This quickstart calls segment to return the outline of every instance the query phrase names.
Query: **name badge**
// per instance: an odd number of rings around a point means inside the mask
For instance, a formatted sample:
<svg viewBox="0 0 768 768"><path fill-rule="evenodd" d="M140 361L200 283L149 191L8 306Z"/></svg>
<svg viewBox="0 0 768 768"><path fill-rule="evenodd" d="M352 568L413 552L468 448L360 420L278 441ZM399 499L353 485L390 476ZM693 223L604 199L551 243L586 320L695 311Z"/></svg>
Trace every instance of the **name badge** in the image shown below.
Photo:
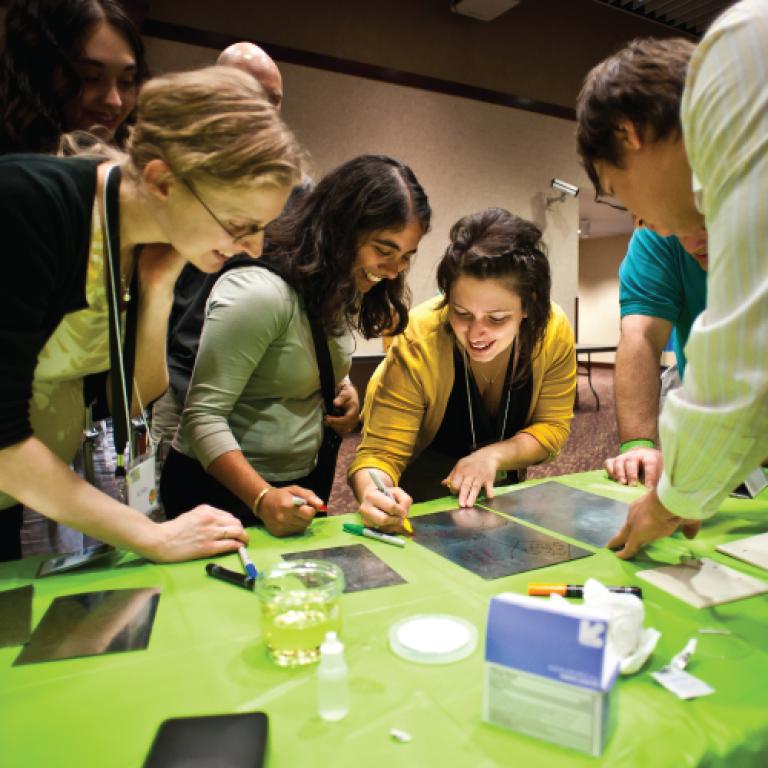
<svg viewBox="0 0 768 768"><path fill-rule="evenodd" d="M126 477L127 497L127 502L129 506L148 515L158 507L158 493L156 483L155 454L153 450L134 460L128 469Z"/></svg>

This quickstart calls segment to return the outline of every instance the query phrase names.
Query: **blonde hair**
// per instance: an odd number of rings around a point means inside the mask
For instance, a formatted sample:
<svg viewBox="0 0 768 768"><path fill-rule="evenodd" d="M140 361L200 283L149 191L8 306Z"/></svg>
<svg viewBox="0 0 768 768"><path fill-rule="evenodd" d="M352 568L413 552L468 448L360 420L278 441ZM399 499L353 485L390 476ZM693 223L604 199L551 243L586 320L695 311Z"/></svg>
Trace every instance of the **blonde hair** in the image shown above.
<svg viewBox="0 0 768 768"><path fill-rule="evenodd" d="M126 147L129 160L125 172L136 176L153 159L163 160L176 175L191 181L237 183L257 179L267 184L293 186L301 176L303 165L302 151L293 135L269 101L263 89L253 77L231 67L213 66L193 71L164 75L148 81L141 90L138 101L137 120Z"/></svg>

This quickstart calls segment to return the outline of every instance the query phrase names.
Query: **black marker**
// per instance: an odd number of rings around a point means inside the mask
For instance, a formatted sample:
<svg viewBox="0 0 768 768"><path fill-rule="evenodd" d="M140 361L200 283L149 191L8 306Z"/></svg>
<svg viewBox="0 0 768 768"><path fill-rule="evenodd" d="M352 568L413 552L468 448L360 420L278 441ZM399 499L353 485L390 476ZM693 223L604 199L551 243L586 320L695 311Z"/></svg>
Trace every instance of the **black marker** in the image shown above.
<svg viewBox="0 0 768 768"><path fill-rule="evenodd" d="M255 583L255 579L244 574L235 572L213 563L208 563L205 567L206 573L212 577L232 583L240 587L253 591Z"/></svg>

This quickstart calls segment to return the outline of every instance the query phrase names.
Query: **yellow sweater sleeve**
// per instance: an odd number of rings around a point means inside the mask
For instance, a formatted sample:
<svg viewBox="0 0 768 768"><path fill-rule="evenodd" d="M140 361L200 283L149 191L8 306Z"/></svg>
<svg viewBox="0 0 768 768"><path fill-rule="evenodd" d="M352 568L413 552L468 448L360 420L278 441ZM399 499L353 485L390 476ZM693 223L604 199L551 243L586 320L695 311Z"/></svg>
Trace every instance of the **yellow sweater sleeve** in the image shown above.
<svg viewBox="0 0 768 768"><path fill-rule="evenodd" d="M421 427L426 405L423 388L417 374L421 367L413 365L415 355L406 338L401 336L394 341L385 359L378 367L368 385L362 414L363 428L362 440L349 471L349 476L362 468L372 467L385 471L396 484L402 472L414 454L414 449Z"/></svg>
<svg viewBox="0 0 768 768"><path fill-rule="evenodd" d="M570 432L576 388L576 361L573 332L567 318L560 307L552 303L552 315L542 342L532 364L535 385L527 426L520 431L530 434L547 450L549 459L555 458L564 445Z"/></svg>

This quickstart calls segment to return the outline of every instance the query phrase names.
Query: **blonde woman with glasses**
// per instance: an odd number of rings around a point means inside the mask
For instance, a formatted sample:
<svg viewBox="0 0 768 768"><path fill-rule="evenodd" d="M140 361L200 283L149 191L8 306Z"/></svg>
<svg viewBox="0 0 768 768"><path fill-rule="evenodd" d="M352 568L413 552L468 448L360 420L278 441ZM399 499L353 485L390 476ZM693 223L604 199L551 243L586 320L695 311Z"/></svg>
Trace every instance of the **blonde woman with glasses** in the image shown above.
<svg viewBox="0 0 768 768"><path fill-rule="evenodd" d="M248 540L240 522L228 513L203 505L166 523L156 523L83 482L68 466L80 441L84 405L97 398L136 414L166 389L165 336L175 280L187 260L206 273L218 271L233 254L245 251L254 257L260 256L264 227L278 215L301 172L300 152L293 137L254 79L232 68L216 67L168 76L148 81L139 97L137 122L125 154L60 158L13 154L0 159L0 216L5 252L0 292L0 560L19 557L20 504L28 505L54 520L155 561L179 561L233 550Z"/></svg>

